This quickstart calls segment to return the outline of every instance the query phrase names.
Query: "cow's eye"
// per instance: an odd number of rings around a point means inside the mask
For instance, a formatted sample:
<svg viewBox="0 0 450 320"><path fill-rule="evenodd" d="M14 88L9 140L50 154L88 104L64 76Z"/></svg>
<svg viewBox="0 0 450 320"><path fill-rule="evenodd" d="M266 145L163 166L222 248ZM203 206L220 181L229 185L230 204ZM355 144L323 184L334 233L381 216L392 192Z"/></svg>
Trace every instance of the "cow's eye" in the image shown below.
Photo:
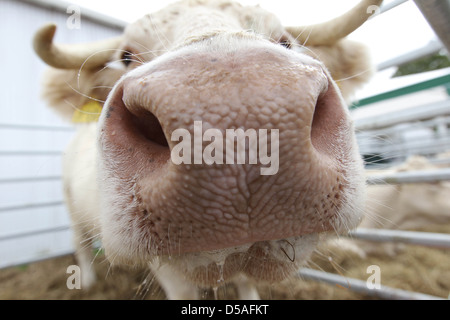
<svg viewBox="0 0 450 320"><path fill-rule="evenodd" d="M121 60L123 64L127 67L133 60L133 55L132 53L128 51L124 51L121 57Z"/></svg>
<svg viewBox="0 0 450 320"><path fill-rule="evenodd" d="M285 33L280 36L280 38L276 41L279 45L283 46L288 49L292 49L292 45L293 45L292 41L296 41L286 33Z"/></svg>
<svg viewBox="0 0 450 320"><path fill-rule="evenodd" d="M288 49L291 49L292 47L292 45L290 41L286 39L281 39L279 42L279 44L283 46Z"/></svg>

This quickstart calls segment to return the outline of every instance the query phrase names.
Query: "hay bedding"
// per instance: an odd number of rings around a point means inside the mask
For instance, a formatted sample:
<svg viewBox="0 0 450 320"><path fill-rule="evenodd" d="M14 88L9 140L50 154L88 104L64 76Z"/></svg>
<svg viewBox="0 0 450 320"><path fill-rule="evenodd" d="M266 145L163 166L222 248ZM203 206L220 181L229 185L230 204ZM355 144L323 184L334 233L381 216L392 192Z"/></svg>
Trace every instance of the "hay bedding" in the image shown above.
<svg viewBox="0 0 450 320"><path fill-rule="evenodd" d="M76 263L73 256L66 256L22 266L0 270L0 299L165 299L164 293L148 270L111 267L103 257L98 257L93 264L98 274L98 282L89 290L69 290L66 286L67 276L66 267ZM450 289L450 250L434 249L418 246L407 245L394 258L374 253L363 259L357 255L349 252L320 253L315 255L309 267L342 274L349 277L365 280L371 275L366 272L368 265L379 265L381 272L381 284L403 289L416 291L445 298L449 297ZM259 285L258 288L262 299L372 299L369 297L354 293L350 290L343 287L298 279L275 285ZM231 284L218 290L219 299L236 299L236 290ZM202 295L202 299L214 299L213 290L205 290ZM450 233L450 226L442 226L436 231ZM333 262L328 261L330 255Z"/></svg>

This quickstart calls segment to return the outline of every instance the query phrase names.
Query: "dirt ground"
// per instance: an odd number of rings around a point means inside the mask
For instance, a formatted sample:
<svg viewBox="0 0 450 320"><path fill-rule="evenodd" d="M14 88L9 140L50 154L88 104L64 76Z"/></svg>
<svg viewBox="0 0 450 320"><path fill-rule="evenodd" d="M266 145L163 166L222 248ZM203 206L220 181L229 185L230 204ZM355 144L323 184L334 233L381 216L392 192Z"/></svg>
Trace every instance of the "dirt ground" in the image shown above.
<svg viewBox="0 0 450 320"><path fill-rule="evenodd" d="M98 274L98 281L90 290L69 290L65 284L69 275L66 272L67 266L76 264L74 256L70 255L27 265L0 270L0 299L4 300L19 299L50 299L54 300L85 299L119 299L123 300L144 299L166 299L164 293L148 270L134 270L125 268L111 267L104 257L97 257L93 264ZM416 291L448 299L450 291L450 250L436 249L408 245L394 257L373 254L363 259L356 254L348 252L335 252L330 255L324 253L315 255L309 267L316 269L327 271L366 281L370 275L366 272L369 265L376 265L380 267L381 275L381 284L397 288ZM319 299L324 300L347 299L374 299L368 296L357 294L342 286L321 283L295 278L278 285L257 285L262 299L298 299L302 300ZM229 284L218 290L218 299L236 299L236 294L234 286ZM212 290L205 290L201 292L202 299L215 299ZM450 228L443 227L438 232L450 233Z"/></svg>

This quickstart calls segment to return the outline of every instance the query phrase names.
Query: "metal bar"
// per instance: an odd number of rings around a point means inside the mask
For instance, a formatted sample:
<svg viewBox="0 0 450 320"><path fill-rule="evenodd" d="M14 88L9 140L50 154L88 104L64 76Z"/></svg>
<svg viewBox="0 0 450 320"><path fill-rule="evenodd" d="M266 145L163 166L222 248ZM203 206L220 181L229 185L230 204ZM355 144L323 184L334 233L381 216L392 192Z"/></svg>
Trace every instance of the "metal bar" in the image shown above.
<svg viewBox="0 0 450 320"><path fill-rule="evenodd" d="M370 149L370 153L377 153L382 155L386 158L402 156L402 155L406 156L422 154L422 155L431 154L435 154L440 153L444 150L448 150L450 145L450 137L446 138L439 138L433 139L429 138L425 139L421 139L413 142L401 142L397 147L393 141L391 141L388 143L382 144L371 150Z"/></svg>
<svg viewBox="0 0 450 320"><path fill-rule="evenodd" d="M404 3L408 1L409 0L394 0L390 2L382 5L380 9L380 13L384 13Z"/></svg>
<svg viewBox="0 0 450 320"><path fill-rule="evenodd" d="M381 71L389 68L394 67L405 64L430 55L435 54L441 51L445 47L440 41L436 40L431 40L426 46L390 59L379 63L376 67L377 71Z"/></svg>
<svg viewBox="0 0 450 320"><path fill-rule="evenodd" d="M427 160L431 161L429 162L436 165L450 165L450 158L445 158L439 159L435 158L431 158Z"/></svg>
<svg viewBox="0 0 450 320"><path fill-rule="evenodd" d="M428 128L435 128L442 125L445 126L450 125L450 111L445 110L444 105L440 105L443 107L440 111L437 107L430 111L436 115L436 116L432 118L428 119L428 115L423 116L425 117L412 119L407 123L407 127L404 126L405 123L400 122L401 119L405 119L405 116L400 116L396 117L400 123L387 127L376 128L368 130L364 130L365 135L382 134L396 134L406 129L411 130L421 129L425 127ZM432 103L427 105L423 105L424 108L433 107ZM412 112L418 114L413 110L416 108L412 108ZM407 111L403 110L402 109L402 113ZM450 103L449 103L447 107L450 107ZM393 118L396 114L392 114ZM402 126L398 126L398 124L402 124ZM368 125L371 122L367 122Z"/></svg>
<svg viewBox="0 0 450 320"><path fill-rule="evenodd" d="M427 170L415 171L403 172L399 172L387 174L379 174L370 176L366 178L367 183L372 185L377 184L393 184L416 183L425 183L432 182L445 181L450 180L450 168L445 168L443 169Z"/></svg>
<svg viewBox="0 0 450 320"><path fill-rule="evenodd" d="M413 0L435 33L446 47L448 52L450 52L450 25L449 21L450 13L450 0Z"/></svg>
<svg viewBox="0 0 450 320"><path fill-rule="evenodd" d="M450 75L446 75L442 76L432 79L410 85L397 89L379 94L366 98L360 100L353 103L350 107L350 109L354 109L377 102L394 98L404 95L417 92L436 87L448 84L450 81Z"/></svg>
<svg viewBox="0 0 450 320"><path fill-rule="evenodd" d="M375 154L382 155L383 158L416 155L438 154L445 150L449 149L450 141L450 136L447 138L440 138L434 139L428 138L419 140L414 143L406 143L397 147L393 140L389 140L385 142L380 138L374 138L373 140L365 137L357 136L357 139L361 154Z"/></svg>
<svg viewBox="0 0 450 320"><path fill-rule="evenodd" d="M346 236L353 238L378 242L399 242L403 243L420 245L439 248L448 249L450 248L450 234L409 231L397 230L377 229L373 229L359 228L352 231Z"/></svg>
<svg viewBox="0 0 450 320"><path fill-rule="evenodd" d="M61 226L59 227L50 228L39 230L37 230L19 233L8 235L0 236L0 241L13 240L15 239L27 237L50 233L65 231L70 229L70 226Z"/></svg>
<svg viewBox="0 0 450 320"><path fill-rule="evenodd" d="M19 183L37 182L50 181L60 180L63 178L60 176L45 176L41 177L26 177L14 178L10 178L0 179L0 184Z"/></svg>
<svg viewBox="0 0 450 320"><path fill-rule="evenodd" d="M369 144L369 143L366 144L358 140L361 154L381 155L383 159L391 159L403 157L408 157L412 155L421 155L438 154L442 152L442 150L449 150L448 146L450 145L450 137L448 138L440 139L422 139L414 143L406 143L401 145L397 147L393 141L389 141L383 145L382 142L373 143Z"/></svg>
<svg viewBox="0 0 450 320"><path fill-rule="evenodd" d="M305 268L299 269L298 276L301 278L323 282L334 285L338 285L353 291L359 293L383 299L400 300L446 300L440 297L404 290L403 290L381 285L379 289L370 289L368 286L366 281L341 276L311 269Z"/></svg>
<svg viewBox="0 0 450 320"><path fill-rule="evenodd" d="M4 207L0 207L0 213L4 212L20 210L33 209L47 207L63 205L65 203L62 201L54 201L56 202L37 203L20 205Z"/></svg>
<svg viewBox="0 0 450 320"><path fill-rule="evenodd" d="M371 130L384 128L407 122L431 119L440 116L450 115L450 99L440 101L433 103L419 106L395 112L390 112L376 116L361 118L355 121L355 130ZM450 80L450 74L449 76L449 82Z"/></svg>

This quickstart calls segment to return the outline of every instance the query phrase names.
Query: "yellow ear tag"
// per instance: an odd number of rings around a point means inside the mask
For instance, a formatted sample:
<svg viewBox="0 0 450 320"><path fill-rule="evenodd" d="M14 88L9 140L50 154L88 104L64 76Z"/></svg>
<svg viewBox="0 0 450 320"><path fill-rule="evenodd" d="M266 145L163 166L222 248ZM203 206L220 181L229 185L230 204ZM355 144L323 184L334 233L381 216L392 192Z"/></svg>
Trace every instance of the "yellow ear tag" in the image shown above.
<svg viewBox="0 0 450 320"><path fill-rule="evenodd" d="M94 122L98 121L98 119L102 110L102 105L97 101L92 100L87 103L79 108L75 110L75 111L72 118L72 122L77 123L83 123Z"/></svg>

